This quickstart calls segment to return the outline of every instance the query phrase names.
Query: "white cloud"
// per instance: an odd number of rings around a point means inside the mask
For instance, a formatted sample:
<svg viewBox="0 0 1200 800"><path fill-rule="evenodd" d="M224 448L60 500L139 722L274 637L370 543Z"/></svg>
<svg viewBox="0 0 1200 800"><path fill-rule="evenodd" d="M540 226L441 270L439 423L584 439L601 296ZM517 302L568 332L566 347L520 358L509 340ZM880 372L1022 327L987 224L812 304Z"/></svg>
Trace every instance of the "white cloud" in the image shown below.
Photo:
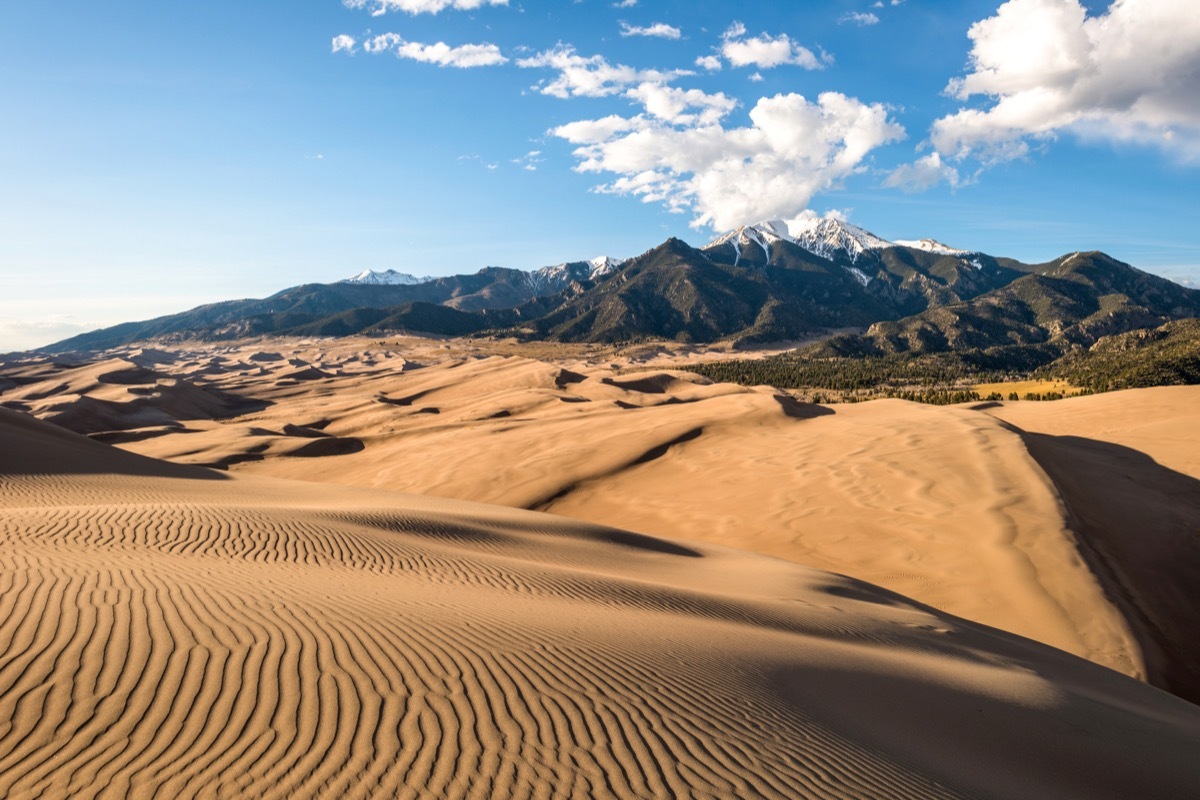
<svg viewBox="0 0 1200 800"><path fill-rule="evenodd" d="M723 35L722 38L727 40L730 39L742 38L747 32L745 25L739 21L733 21Z"/></svg>
<svg viewBox="0 0 1200 800"><path fill-rule="evenodd" d="M884 181L884 186L899 189L906 192L917 192L927 190L944 181L953 187L961 184L959 173L955 168L943 162L939 153L934 152L917 160L911 164L902 165L894 170Z"/></svg>
<svg viewBox="0 0 1200 800"><path fill-rule="evenodd" d="M411 42L406 42L395 51L397 56L445 67L468 68L500 65L509 60L500 53L498 46L491 44L470 44L454 47L441 42L429 45Z"/></svg>
<svg viewBox="0 0 1200 800"><path fill-rule="evenodd" d="M618 2L614 2L613 6L617 8L630 8L636 6L639 0L618 0Z"/></svg>
<svg viewBox="0 0 1200 800"><path fill-rule="evenodd" d="M537 165L545 161L540 150L532 150L523 156L511 159L510 162L521 167L525 170L531 172L539 170Z"/></svg>
<svg viewBox="0 0 1200 800"><path fill-rule="evenodd" d="M494 44L470 44L454 47L442 42L427 44L406 41L396 33L384 33L363 41L363 49L370 53L392 52L398 57L434 64L443 67L468 68L500 65L509 61Z"/></svg>
<svg viewBox="0 0 1200 800"><path fill-rule="evenodd" d="M880 18L873 13L854 12L850 12L839 18L839 24L852 23L862 26L874 25L880 23Z"/></svg>
<svg viewBox="0 0 1200 800"><path fill-rule="evenodd" d="M664 23L656 23L642 27L634 26L622 21L620 35L624 37L639 36L672 39L681 39L681 29Z"/></svg>
<svg viewBox="0 0 1200 800"><path fill-rule="evenodd" d="M809 70L823 69L823 63L812 51L794 41L785 34L773 37L765 33L755 37L745 38L747 28L740 22L734 22L724 35L721 51L725 58L735 67L753 66L760 69L768 69L783 65L797 65Z"/></svg>
<svg viewBox="0 0 1200 800"><path fill-rule="evenodd" d="M626 91L625 96L642 104L648 114L656 118L675 125L715 125L737 106L737 100L729 97L722 93L709 94L697 89L684 90L659 83L645 82Z"/></svg>
<svg viewBox="0 0 1200 800"><path fill-rule="evenodd" d="M698 66L709 71L720 71L723 65L719 57L712 55L698 57L695 61L696 66Z"/></svg>
<svg viewBox="0 0 1200 800"><path fill-rule="evenodd" d="M862 162L874 148L904 137L903 127L888 119L886 108L879 104L868 105L839 93L826 92L813 103L794 93L759 99L749 114L750 127L730 128L708 123L677 127L661 119L607 117L601 120L575 122L552 130L552 134L577 144L578 171L615 174L615 181L598 187L596 191L640 197L645 202L662 203L673 211L693 213L693 227L709 226L720 230L762 220L796 218L816 193L830 188L862 168Z"/></svg>
<svg viewBox="0 0 1200 800"><path fill-rule="evenodd" d="M355 37L343 34L332 38L331 45L331 52L336 53L341 51L345 51L351 54L355 52L356 42Z"/></svg>
<svg viewBox="0 0 1200 800"><path fill-rule="evenodd" d="M970 73L950 82L946 92L963 101L978 96L987 97L987 108L964 108L935 122L930 137L939 153L953 158L976 157L987 163L1019 157L1028 152L1032 141L1052 139L1057 132L1069 132L1081 137L1155 145L1188 161L1200 161L1200 12L1187 0L1115 0L1105 13L1092 17L1077 0L1010 0L999 7L995 16L973 24L968 34L973 42Z"/></svg>
<svg viewBox="0 0 1200 800"><path fill-rule="evenodd" d="M609 96L623 92L629 86L645 82L662 83L671 80L686 72L664 72L656 70L641 70L621 64L612 65L601 55L587 57L581 56L570 45L561 45L553 49L517 61L518 66L524 68L546 68L558 70L558 77L548 82L542 82L534 88L538 92L560 98L577 97L598 97Z"/></svg>
<svg viewBox="0 0 1200 800"><path fill-rule="evenodd" d="M362 45L364 50L369 53L376 53L385 52L399 46L404 43L404 39L398 34L394 33L385 33L363 40Z"/></svg>
<svg viewBox="0 0 1200 800"><path fill-rule="evenodd" d="M394 11L400 11L415 15L425 13L436 14L446 9L471 10L486 6L508 6L508 0L342 0L344 7L351 9L364 9L369 11L372 16L379 16Z"/></svg>
<svg viewBox="0 0 1200 800"><path fill-rule="evenodd" d="M622 133L649 127L647 120L641 116L628 118L617 115L610 115L601 119L576 121L554 128L553 134L574 144L588 144L607 141Z"/></svg>

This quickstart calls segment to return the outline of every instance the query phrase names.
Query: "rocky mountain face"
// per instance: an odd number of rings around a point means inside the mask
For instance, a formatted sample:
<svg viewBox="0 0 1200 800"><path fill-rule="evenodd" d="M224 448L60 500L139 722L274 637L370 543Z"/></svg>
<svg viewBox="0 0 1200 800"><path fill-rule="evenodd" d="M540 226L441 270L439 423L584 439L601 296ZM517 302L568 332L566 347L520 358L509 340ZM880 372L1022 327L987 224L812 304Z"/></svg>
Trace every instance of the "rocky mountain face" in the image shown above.
<svg viewBox="0 0 1200 800"><path fill-rule="evenodd" d="M1062 343L1083 346L1100 338L1200 314L1200 294L1097 253L1076 253L1036 266L926 240L891 242L841 220L813 218L796 223L769 222L737 229L698 249L674 238L626 262L608 258L558 264L531 271L489 267L472 274L422 279L394 271L362 273L339 283L300 285L264 299L223 302L144 322L129 323L67 339L46 350L95 350L158 337L225 339L253 335L380 335L400 331L461 335L486 331L551 340L611 342L655 338L702 342L733 338L745 342L782 341L837 328L860 327L866 334L833 338L821 352L831 356L918 353Z"/></svg>
<svg viewBox="0 0 1200 800"><path fill-rule="evenodd" d="M1050 345L1065 350L1075 346L1090 346L1102 337L1159 326L1171 320L1200 316L1200 293L1139 270L1099 252L1070 254L1038 267L1007 284L972 298L939 305L900 320L875 322L862 336L839 336L822 345L820 352L830 356L872 356L896 353L928 353L1021 346Z"/></svg>

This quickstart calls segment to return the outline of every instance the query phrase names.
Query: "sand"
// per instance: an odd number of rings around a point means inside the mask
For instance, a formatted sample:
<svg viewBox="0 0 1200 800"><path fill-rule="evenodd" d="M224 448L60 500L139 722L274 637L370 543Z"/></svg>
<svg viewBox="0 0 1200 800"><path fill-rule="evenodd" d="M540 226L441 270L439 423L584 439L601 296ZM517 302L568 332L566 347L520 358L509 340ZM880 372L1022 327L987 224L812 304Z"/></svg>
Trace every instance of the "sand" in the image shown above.
<svg viewBox="0 0 1200 800"><path fill-rule="evenodd" d="M117 351L89 362L14 364L0 370L14 385L0 393L0 402L136 452L175 462L219 466L235 472L395 490L530 509L665 536L746 549L867 580L945 611L1041 641L1194 700L1200 699L1200 654L1172 638L1200 622L1200 610L1156 589L1153 565L1133 589L1095 556L1095 526L1084 526L1026 432L1000 417L1009 410L1053 415L1058 403L981 404L975 407L937 408L896 401L834 406L803 405L772 389L715 384L686 372L647 369L676 357L696 358L695 348L645 346L629 349L535 345L522 349L513 343L487 343L411 339L392 344L366 340L284 340ZM1191 565L1197 543L1174 537L1160 555ZM1196 390L1184 389L1167 403L1184 415ZM1195 494L1179 493L1156 501L1169 514ZM1192 578L1190 566L1161 585L1186 588ZM1071 414L1094 428L1111 414ZM1176 451L1199 439L1193 426ZM1105 400L1096 396L1072 401L1077 407ZM1171 635L1147 634L1165 625Z"/></svg>
<svg viewBox="0 0 1200 800"><path fill-rule="evenodd" d="M1080 533L1081 553L1132 630L1157 685L1200 703L1200 647L1194 634L1200 614L1200 466L1200 417L1195 410L1200 397L1197 387L1162 387L1046 403L1009 404L989 411L1019 429L1029 451L1047 471L1069 512L1071 526Z"/></svg>
<svg viewBox="0 0 1200 800"><path fill-rule="evenodd" d="M536 349L537 358L488 354L467 342L407 342L395 349L372 342L265 342L164 353L127 352L70 370L31 364L4 371L21 385L0 395L36 414L137 452L174 462L226 466L235 472L394 490L531 509L663 536L747 549L866 580L957 615L1021 634L1188 696L1200 696L1200 680L1167 678L1172 666L1147 655L1145 639L1083 555L1063 497L1018 432L985 409L937 408L896 401L824 407L802 404L766 386L753 390L670 371L629 372L670 356L670 350L642 348L634 355L600 351ZM181 384L219 399L219 405L181 407L170 392ZM96 376L115 373L142 380L142 385L99 383ZM174 415L160 424L140 425L147 410ZM85 404L94 398L107 403L103 417Z"/></svg>
<svg viewBox="0 0 1200 800"><path fill-rule="evenodd" d="M1193 797L1200 782L1200 709L1167 693L1053 648L955 617L857 580L744 551L636 534L549 514L378 490L302 482L167 464L109 447L13 412L0 412L0 797L137 797Z"/></svg>

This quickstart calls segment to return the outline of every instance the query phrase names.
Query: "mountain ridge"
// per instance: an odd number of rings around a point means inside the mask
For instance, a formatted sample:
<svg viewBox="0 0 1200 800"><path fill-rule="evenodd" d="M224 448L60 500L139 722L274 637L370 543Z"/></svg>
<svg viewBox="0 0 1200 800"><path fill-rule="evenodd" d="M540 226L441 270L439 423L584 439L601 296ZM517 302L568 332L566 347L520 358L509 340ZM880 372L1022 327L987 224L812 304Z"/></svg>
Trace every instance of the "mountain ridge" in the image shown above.
<svg viewBox="0 0 1200 800"><path fill-rule="evenodd" d="M333 284L304 284L264 298L210 304L176 314L84 333L41 349L48 351L97 350L152 338L230 339L253 335L379 335L402 331L453 336L485 332L561 341L610 342L650 339L752 342L783 341L835 329L865 328L862 338L834 337L826 352L831 355L925 352L963 347L1030 346L1056 342L1085 344L1097 338L1200 314L1200 294L1098 253L1074 252L1038 265L947 246L933 239L889 241L840 219L811 217L792 224L776 221L738 228L697 249L675 237L633 258L566 262L530 271L488 266L474 273L423 279L395 271L367 272Z"/></svg>

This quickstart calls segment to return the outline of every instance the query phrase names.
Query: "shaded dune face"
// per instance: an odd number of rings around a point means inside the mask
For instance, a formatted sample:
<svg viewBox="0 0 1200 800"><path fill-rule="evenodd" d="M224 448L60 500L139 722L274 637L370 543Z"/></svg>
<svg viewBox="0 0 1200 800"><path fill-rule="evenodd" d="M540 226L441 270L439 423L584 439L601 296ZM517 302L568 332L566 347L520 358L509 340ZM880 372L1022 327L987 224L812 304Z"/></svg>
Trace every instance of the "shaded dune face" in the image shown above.
<svg viewBox="0 0 1200 800"><path fill-rule="evenodd" d="M670 541L542 514L410 495L237 476L212 481L208 471L163 465L0 413L0 721L0 797L295 797L1193 797L1199 778L1200 711L1179 699L1057 650L936 612L895 593L833 574L719 547ZM49 452L74 468L54 472L37 454Z"/></svg>
<svg viewBox="0 0 1200 800"><path fill-rule="evenodd" d="M1030 451L1061 493L1080 541L1080 551L1132 628L1155 684L1194 702L1200 702L1200 648L1193 633L1200 611L1200 521L1200 418L1195 413L1195 387L1165 387L1063 401L1059 409L1008 407L994 413L1014 423Z"/></svg>
<svg viewBox="0 0 1200 800"><path fill-rule="evenodd" d="M1008 415L1040 406L1052 417L1060 404L998 404L934 408L894 400L830 407L801 403L768 387L743 388L675 370L621 371L639 358L526 344L509 350L551 359L490 355L475 341L411 341L390 349L377 342L273 340L245 345L181 345L175 354L131 349L102 355L95 363L20 362L0 367L11 386L0 391L0 401L134 452L177 463L216 466L247 474L404 491L536 510L656 536L732 546L854 576L960 616L1036 639L1193 700L1200 696L1195 654L1184 643L1200 615L1190 598L1200 547L1188 527L1200 502L1194 479L1164 494L1154 471L1133 462L1134 474L1096 462L1094 448L1051 464ZM1130 399L1111 404L1099 395L1062 404L1063 416L1089 420L1079 434L1103 437ZM1170 531L1157 537L1150 570L1112 569L1128 550L1144 551L1137 530L1148 502ZM1194 387L1178 387L1185 394L1158 402L1150 416L1173 419L1177 451L1198 450L1200 430L1168 412L1194 408ZM1101 497L1095 503L1060 477L1083 474ZM1090 522L1096 516L1120 522L1109 532ZM1140 476L1118 486L1107 473ZM659 352L651 356L659 365L673 356ZM310 369L313 380L294 379Z"/></svg>

